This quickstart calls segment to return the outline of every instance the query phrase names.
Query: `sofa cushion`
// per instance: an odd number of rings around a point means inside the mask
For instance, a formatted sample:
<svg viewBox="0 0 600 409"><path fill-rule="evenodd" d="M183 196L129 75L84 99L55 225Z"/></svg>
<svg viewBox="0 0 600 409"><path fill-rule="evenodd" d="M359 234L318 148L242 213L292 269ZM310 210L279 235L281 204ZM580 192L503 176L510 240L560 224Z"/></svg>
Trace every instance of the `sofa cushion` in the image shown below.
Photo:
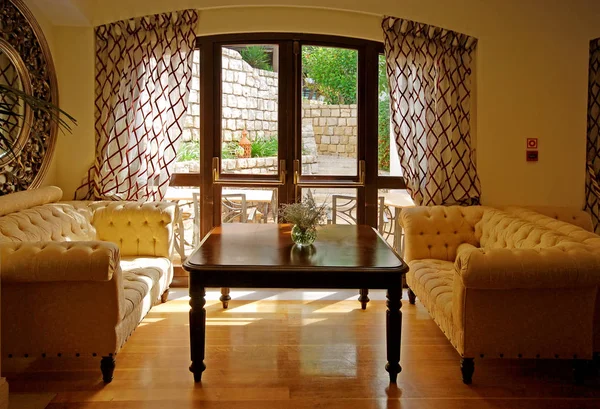
<svg viewBox="0 0 600 409"><path fill-rule="evenodd" d="M132 312L137 304L141 302L148 305L142 308L143 314L140 319L147 313L151 306L156 304L160 301L160 297L166 289L169 279L172 275L172 266L170 260L163 257L122 257L120 263L123 274L124 290L126 302L125 316Z"/></svg>
<svg viewBox="0 0 600 409"><path fill-rule="evenodd" d="M446 335L450 337L453 331L452 322L452 317L453 283L455 270L453 262L434 259L422 259L409 262L409 271L406 276L408 285L422 302L422 304L428 308L430 314Z"/></svg>

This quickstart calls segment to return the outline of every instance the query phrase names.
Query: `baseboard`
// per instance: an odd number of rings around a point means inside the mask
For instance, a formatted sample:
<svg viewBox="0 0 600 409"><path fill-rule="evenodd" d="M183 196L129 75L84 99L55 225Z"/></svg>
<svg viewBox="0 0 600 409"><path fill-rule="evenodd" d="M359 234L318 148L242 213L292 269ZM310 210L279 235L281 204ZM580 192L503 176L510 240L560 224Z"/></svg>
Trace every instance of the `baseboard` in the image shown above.
<svg viewBox="0 0 600 409"><path fill-rule="evenodd" d="M0 378L0 409L8 409L9 397L9 387L8 383L5 378Z"/></svg>

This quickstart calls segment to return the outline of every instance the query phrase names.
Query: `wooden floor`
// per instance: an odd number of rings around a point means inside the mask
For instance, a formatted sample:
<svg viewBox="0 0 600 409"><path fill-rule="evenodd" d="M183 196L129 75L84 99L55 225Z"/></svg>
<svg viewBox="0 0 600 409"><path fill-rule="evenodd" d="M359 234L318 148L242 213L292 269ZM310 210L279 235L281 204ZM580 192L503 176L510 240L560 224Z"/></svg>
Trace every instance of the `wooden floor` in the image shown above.
<svg viewBox="0 0 600 409"><path fill-rule="evenodd" d="M254 409L301 408L403 409L486 408L600 408L600 381L590 377L584 386L573 385L571 378L570 363L565 361L542 361L476 360L474 382L470 387L461 382L458 355L421 305L412 306L405 302L403 307L402 370L397 385L390 385L385 369L385 301L377 293L365 312L361 310L354 291L330 291L312 295L312 300L281 301L270 298L274 293L267 291L259 302L243 297L231 301L229 310L222 310L217 300L207 302L208 317L206 370L201 384L195 384L189 371L188 302L182 290L177 298L154 308L118 354L114 382L105 386L101 381L98 360L80 358L12 359L6 366L12 371L7 374L11 393L48 392L57 394L48 408L201 408Z"/></svg>

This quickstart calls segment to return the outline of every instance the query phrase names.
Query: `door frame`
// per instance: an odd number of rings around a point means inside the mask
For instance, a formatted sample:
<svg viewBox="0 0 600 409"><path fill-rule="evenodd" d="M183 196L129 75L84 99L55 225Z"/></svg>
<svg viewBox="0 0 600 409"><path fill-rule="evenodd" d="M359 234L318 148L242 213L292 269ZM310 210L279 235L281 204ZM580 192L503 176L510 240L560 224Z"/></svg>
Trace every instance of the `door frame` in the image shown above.
<svg viewBox="0 0 600 409"><path fill-rule="evenodd" d="M277 44L279 48L279 73L288 72L292 75L279 75L278 130L279 160L285 159L286 184L278 187L278 204L299 200L298 190L294 184L294 159L301 159L302 96L301 73L301 51L293 44L349 48L358 50L358 59L357 162L364 160L366 164L364 186L357 186L359 172L357 168L357 176L324 177L320 176L305 177L300 179L300 187L306 188L322 184L327 179L332 180L330 187L357 188L358 211L357 222L373 226L377 225L378 188L402 189L406 187L403 177L387 177L378 175L378 143L368 143L374 137L377 141L378 102L378 58L383 52L383 43L364 39L328 35L297 33L237 33L197 37L196 46L200 51L200 174L173 174L172 185L201 186L200 234L203 238L213 227L220 224L220 205L221 185L213 184L213 158L221 154L221 46L232 44ZM246 178L250 175L239 176L227 174L224 181ZM255 187L261 187L261 182L274 177L256 177ZM294 121L288 120L290 113Z"/></svg>

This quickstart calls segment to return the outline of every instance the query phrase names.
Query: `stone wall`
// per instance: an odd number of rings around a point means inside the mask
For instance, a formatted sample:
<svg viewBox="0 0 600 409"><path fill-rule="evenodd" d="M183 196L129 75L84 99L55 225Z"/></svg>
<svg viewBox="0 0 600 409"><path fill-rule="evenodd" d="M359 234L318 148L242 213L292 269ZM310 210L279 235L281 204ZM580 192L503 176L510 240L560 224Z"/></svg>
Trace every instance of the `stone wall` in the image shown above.
<svg viewBox="0 0 600 409"><path fill-rule="evenodd" d="M240 141L243 128L247 130L249 139L253 140L258 138L273 136L277 134L278 73L259 69L255 69L245 62L237 51L223 48L222 55L222 125L224 142ZM200 74L199 67L199 56L195 52L192 73L192 89L184 128L183 141L199 141L200 114L199 97Z"/></svg>
<svg viewBox="0 0 600 409"><path fill-rule="evenodd" d="M316 142L318 154L355 158L357 157L357 105L326 105L313 101L307 102L305 101L303 105L303 119L311 121Z"/></svg>
<svg viewBox="0 0 600 409"><path fill-rule="evenodd" d="M223 173L271 174L276 173L277 157L264 157L260 158L250 158L222 159L221 165ZM302 155L302 175L318 174L318 164L316 155ZM192 161L176 162L176 172L187 173L199 173L199 161L196 160Z"/></svg>

